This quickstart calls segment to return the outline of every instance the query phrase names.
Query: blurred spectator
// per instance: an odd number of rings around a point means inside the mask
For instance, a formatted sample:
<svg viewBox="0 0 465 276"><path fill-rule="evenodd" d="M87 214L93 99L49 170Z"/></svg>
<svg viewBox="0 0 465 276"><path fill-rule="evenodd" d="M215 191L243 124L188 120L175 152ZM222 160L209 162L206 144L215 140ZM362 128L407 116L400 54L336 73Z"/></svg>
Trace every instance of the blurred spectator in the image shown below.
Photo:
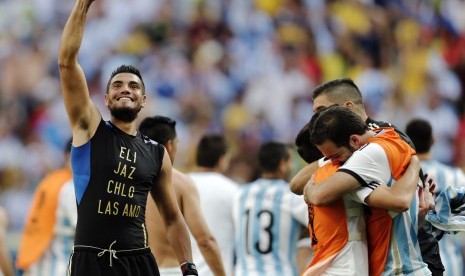
<svg viewBox="0 0 465 276"><path fill-rule="evenodd" d="M437 195L450 187L462 190L465 186L465 174L460 168L449 166L436 160L431 151L431 147L436 141L433 127L427 120L415 118L408 122L406 129L406 133L412 140L415 146L417 154L421 162L421 167L424 172L437 183L433 194ZM453 276L464 276L463 257L461 248L463 244L459 237L453 234L446 234L439 240L441 258L445 268L444 275Z"/></svg>

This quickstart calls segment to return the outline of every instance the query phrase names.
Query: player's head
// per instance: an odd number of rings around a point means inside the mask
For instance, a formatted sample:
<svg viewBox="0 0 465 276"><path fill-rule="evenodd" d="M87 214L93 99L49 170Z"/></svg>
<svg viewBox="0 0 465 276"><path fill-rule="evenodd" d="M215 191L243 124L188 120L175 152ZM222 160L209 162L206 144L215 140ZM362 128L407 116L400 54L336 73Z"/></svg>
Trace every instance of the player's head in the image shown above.
<svg viewBox="0 0 465 276"><path fill-rule="evenodd" d="M312 143L316 145L323 155L331 160L334 164L343 164L352 154L356 150L367 142L361 136L365 134L368 130L367 126L359 116L346 107L334 106L335 107L330 107L321 112L315 114L314 125L310 133L310 139Z"/></svg>
<svg viewBox="0 0 465 276"><path fill-rule="evenodd" d="M156 116L148 117L143 120L142 121L139 127L139 131L151 139L165 146L170 157L173 163L177 151L177 147L178 141L176 129L176 121L168 117L162 116Z"/></svg>
<svg viewBox="0 0 465 276"><path fill-rule="evenodd" d="M406 133L410 138L413 143L418 154L427 153L430 151L434 141L433 133L431 124L427 121L422 119L413 119L407 124L406 129Z"/></svg>
<svg viewBox="0 0 465 276"><path fill-rule="evenodd" d="M225 140L224 136L220 135L211 134L209 135L204 135L200 140L197 147L196 152L196 162L197 166L214 170L223 171L227 168L228 164L226 156L227 148L227 144Z"/></svg>
<svg viewBox="0 0 465 276"><path fill-rule="evenodd" d="M289 177L293 169L293 163L291 157L291 146L287 144L282 143L273 141L269 141L261 145L258 152L258 163L263 176L265 174L273 175L277 178L287 180Z"/></svg>
<svg viewBox="0 0 465 276"><path fill-rule="evenodd" d="M112 116L118 120L125 122L131 122L135 120L139 112L145 104L146 99L145 90L145 85L139 70L133 66L129 65L121 65L113 71L107 84L105 98L105 104L109 109Z"/></svg>
<svg viewBox="0 0 465 276"><path fill-rule="evenodd" d="M364 120L366 119L366 113L364 108L362 95L358 87L351 79L347 78L342 78L340 79L336 79L322 84L317 87L313 92L313 111L316 112L322 111L327 108L334 105L343 106L350 108L358 115Z"/></svg>
<svg viewBox="0 0 465 276"><path fill-rule="evenodd" d="M310 140L310 132L313 127L315 119L318 117L314 115L311 120L300 130L296 137L295 142L297 152L302 159L309 164L323 157L322 153L318 149Z"/></svg>

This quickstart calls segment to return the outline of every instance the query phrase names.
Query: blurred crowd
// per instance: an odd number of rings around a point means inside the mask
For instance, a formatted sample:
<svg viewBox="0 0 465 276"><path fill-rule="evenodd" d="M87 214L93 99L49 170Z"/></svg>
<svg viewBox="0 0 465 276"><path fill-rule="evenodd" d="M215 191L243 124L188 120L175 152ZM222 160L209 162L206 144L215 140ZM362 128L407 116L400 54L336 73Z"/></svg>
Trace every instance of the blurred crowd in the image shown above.
<svg viewBox="0 0 465 276"><path fill-rule="evenodd" d="M80 58L94 101L103 106L105 86L112 70L120 64L134 64L141 70L147 88L148 102L139 119L157 114L177 119L180 144L176 167L188 172L193 166L193 149L203 133L224 133L232 146L230 176L241 184L256 178L254 154L262 142L273 139L292 143L297 133L312 115L311 102L313 88L322 82L339 77L351 77L360 88L370 117L390 121L402 129L411 117L424 117L432 123L436 140L433 155L438 160L465 168L465 0L406 0L399 0L163 0L96 0L86 28ZM63 165L63 147L71 134L63 104L57 67L57 51L64 23L74 4L74 0L0 0L0 204L10 213L10 231L21 231L33 190L44 174Z"/></svg>

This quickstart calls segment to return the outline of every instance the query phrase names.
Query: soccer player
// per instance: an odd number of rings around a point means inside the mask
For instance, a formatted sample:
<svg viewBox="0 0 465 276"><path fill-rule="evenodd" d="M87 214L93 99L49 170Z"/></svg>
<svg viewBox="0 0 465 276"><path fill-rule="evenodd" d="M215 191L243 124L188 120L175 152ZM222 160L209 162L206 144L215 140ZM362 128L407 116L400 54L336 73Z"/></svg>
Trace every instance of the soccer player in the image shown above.
<svg viewBox="0 0 465 276"><path fill-rule="evenodd" d="M361 204L354 201L348 195L323 206L309 204L309 229L311 233L314 256L307 271L307 275L315 275L325 273L331 275L358 275L368 275L369 264L366 235L364 211ZM315 115L301 130L298 134L295 141L299 155L307 162L311 163L320 158L321 154L317 148L309 146L310 131L319 115ZM393 209L400 208L395 204L409 193L410 188L413 193L418 180L419 162L411 162L406 172L396 183L407 190L399 190L400 195L392 200L384 207ZM326 159L316 171L313 178L314 184L317 185L331 176L338 170L340 164L334 164ZM383 270L378 271L371 267L371 275L380 274ZM390 191L384 191L380 188L376 192L385 192L387 197L391 196ZM372 254L374 262L376 256ZM410 185L411 188L403 185ZM378 258L386 258L382 256Z"/></svg>
<svg viewBox="0 0 465 276"><path fill-rule="evenodd" d="M375 254L370 256L370 269L382 268L385 275L407 274L418 275L432 275L426 264L422 260L417 237L418 200L415 196L416 185L412 185L407 197L401 200L397 199L401 193L379 193L385 183L394 190L403 187L396 182L408 166L414 151L406 142L402 141L397 133L391 128L383 129L378 132L370 131L360 117L345 107L331 107L320 113L311 132L311 140L323 154L327 158L335 165L342 165L335 173L318 185L307 184L304 191L306 200L310 203L316 205L322 205L332 202L347 193L352 191L353 199L374 207L396 211L389 212L379 209L370 209L371 213L367 220L368 228L368 242L373 243L369 248L370 254L379 253L378 262L373 262ZM396 202L397 208L388 208L391 203ZM378 275L382 272L377 272L369 275ZM382 256L385 251L388 258Z"/></svg>
<svg viewBox="0 0 465 276"><path fill-rule="evenodd" d="M222 173L229 167L229 158L227 152L227 144L223 135L207 134L202 137L197 145L196 156L196 168L194 172L189 173L197 187L200 197L201 209L209 228L212 232L219 246L226 274L233 275L234 248L233 249L234 232L232 210L233 197L238 187L236 183ZM214 275L207 265L206 261L197 246L193 244L192 249L194 262L197 264L199 275L206 276Z"/></svg>
<svg viewBox="0 0 465 276"><path fill-rule="evenodd" d="M261 171L260 178L255 181L240 188L235 197L233 208L235 231L235 244L237 260L235 270L235 275L274 275L278 276L285 275L298 275L296 259L297 245L301 228L306 226L308 222L307 215L307 207L302 197L294 194L290 191L288 182L293 166L291 147L282 143L271 141L260 146L258 153L258 160Z"/></svg>
<svg viewBox="0 0 465 276"><path fill-rule="evenodd" d="M403 139L413 147L415 147L408 136L394 126L387 122L374 120L368 116L364 107L362 95L355 83L351 79L345 78L341 78L330 81L320 85L314 90L313 97L313 112L322 111L331 106L343 106L350 109L362 119L371 130L381 127L393 127L400 136ZM442 275L444 270L440 255L438 242L435 237L431 234L430 229L424 224L418 231L418 237L423 259L428 265L429 269L433 272L433 275ZM302 194L305 185L318 167L318 162L313 162L300 170L290 181L291 189L295 194ZM313 145L306 145L310 147Z"/></svg>
<svg viewBox="0 0 465 276"><path fill-rule="evenodd" d="M225 274L219 250L217 243L206 223L200 207L199 196L198 192L191 178L177 169L173 168L172 182L175 189L178 204L185 219L190 231L195 239L202 254L212 272L217 276L224 276ZM160 226L161 217L153 200L149 197L147 202L146 221L148 236L148 243L157 261L161 276L182 275L177 263L176 255L167 238L167 234L165 228ZM176 121L170 118L163 116L146 117L141 123L139 127L139 131L153 140L165 146L173 164L177 150L178 139L176 131Z"/></svg>
<svg viewBox="0 0 465 276"><path fill-rule="evenodd" d="M30 276L36 276L44 275L57 276L66 275L69 256L72 250L77 217L76 203L75 198L70 161L71 139L65 144L65 166L48 174L44 178L39 184L34 194L33 200L25 224L17 257L17 267L25 272Z"/></svg>
<svg viewBox="0 0 465 276"><path fill-rule="evenodd" d="M431 124L427 121L423 119L413 119L406 125L406 133L412 140L415 146L417 154L421 162L421 166L426 174L430 177L435 180L436 184L435 194L445 191L447 187L461 188L465 187L465 174L460 168L454 167L438 162L432 158L431 149L434 143L434 139ZM439 242L439 248L442 256L447 256L443 261L445 268L444 275L459 276L464 275L463 266L462 243L458 237L450 235L444 235Z"/></svg>
<svg viewBox="0 0 465 276"><path fill-rule="evenodd" d="M110 110L110 121L105 121L91 98L83 70L78 62L78 54L83 37L85 24L88 12L94 0L77 0L64 28L59 49L58 63L64 102L72 132L73 142L71 159L78 213L73 252L70 259L69 271L70 275L109 275L159 275L156 262L147 244L145 222L145 210L148 193L152 196L156 203L166 228L169 242L173 247L184 275L198 275L195 266L192 262L189 234L184 220L177 204L174 189L171 182L171 162L165 148L161 145L140 134L137 130L137 116L146 103L145 85L138 69L133 66L122 65L112 72L106 87L105 106Z"/></svg>

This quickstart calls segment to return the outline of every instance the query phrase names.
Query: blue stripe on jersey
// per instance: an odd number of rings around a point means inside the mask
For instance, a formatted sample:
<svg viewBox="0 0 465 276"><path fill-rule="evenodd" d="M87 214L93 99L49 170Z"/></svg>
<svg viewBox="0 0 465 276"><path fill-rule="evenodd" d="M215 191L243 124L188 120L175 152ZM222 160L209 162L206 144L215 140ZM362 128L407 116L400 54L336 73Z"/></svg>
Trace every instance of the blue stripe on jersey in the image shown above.
<svg viewBox="0 0 465 276"><path fill-rule="evenodd" d="M260 187L260 188L257 194L254 208L254 214L249 214L255 218L259 215L255 213L256 210L262 210L263 201L266 190L264 187ZM254 248L251 248L251 251L255 258L256 262L257 271L264 273L265 263L260 252ZM254 224L253 228L252 240L252 244L258 244L260 240L260 230L261 226L259 224L257 228ZM250 221L253 223L260 223L260 220L256 220L254 219Z"/></svg>
<svg viewBox="0 0 465 276"><path fill-rule="evenodd" d="M81 146L77 147L72 146L71 153L71 162L73 174L74 185L77 203L79 204L81 200L89 182L90 176L90 165L91 147L91 143L89 140L87 143Z"/></svg>
<svg viewBox="0 0 465 276"><path fill-rule="evenodd" d="M273 212L274 219L272 232L273 236L272 247L273 257L275 265L275 271L278 272L278 275L283 275L282 267L280 264L282 263L280 259L279 253L279 249L280 233L279 233L281 221L281 203L283 195L283 190L275 187L273 190L275 193L275 197L273 201L272 214Z"/></svg>
<svg viewBox="0 0 465 276"><path fill-rule="evenodd" d="M440 188L440 191L444 191L447 187L446 180L446 178L444 170L437 170L437 180L436 178L437 183L441 183L441 187L437 187Z"/></svg>
<svg viewBox="0 0 465 276"><path fill-rule="evenodd" d="M247 254L247 248L248 244L245 243L244 238L248 239L250 237L245 237L244 233L247 234L248 232L246 228L248 226L247 223L248 217L244 215L245 211L246 201L250 192L250 187L246 187L243 191L240 198L240 208L238 216L240 220L239 225L238 231L234 234L236 235L236 240L240 241L235 245L239 245L236 249L237 251L241 250L243 252L235 255L241 256L239 260L237 260L238 264L240 262L244 272L248 271L247 266L246 258ZM245 273L244 276L248 276Z"/></svg>
<svg viewBox="0 0 465 276"><path fill-rule="evenodd" d="M300 230L299 230L295 229L298 227L300 229L300 223L295 219L291 217L291 227L290 231L291 235L290 236L288 253L289 257L288 262L290 263L294 263L296 259L297 249L297 243L298 237L300 234ZM296 266L292 266L293 271L293 275L298 275L298 271ZM292 204L292 201L289 202Z"/></svg>

